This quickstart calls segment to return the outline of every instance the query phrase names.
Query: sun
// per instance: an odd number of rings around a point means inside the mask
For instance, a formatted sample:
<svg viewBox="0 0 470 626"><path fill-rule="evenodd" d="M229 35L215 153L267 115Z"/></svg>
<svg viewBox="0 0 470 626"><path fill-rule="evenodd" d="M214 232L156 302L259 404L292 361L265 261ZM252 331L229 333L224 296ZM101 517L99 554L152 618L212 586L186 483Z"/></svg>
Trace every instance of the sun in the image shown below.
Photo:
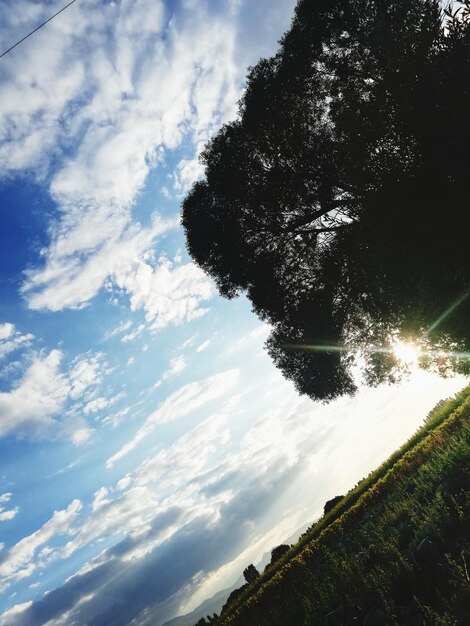
<svg viewBox="0 0 470 626"><path fill-rule="evenodd" d="M393 348L393 352L396 358L403 364L410 367L416 367L418 363L421 352L420 348L416 345L410 342L398 340L394 342Z"/></svg>

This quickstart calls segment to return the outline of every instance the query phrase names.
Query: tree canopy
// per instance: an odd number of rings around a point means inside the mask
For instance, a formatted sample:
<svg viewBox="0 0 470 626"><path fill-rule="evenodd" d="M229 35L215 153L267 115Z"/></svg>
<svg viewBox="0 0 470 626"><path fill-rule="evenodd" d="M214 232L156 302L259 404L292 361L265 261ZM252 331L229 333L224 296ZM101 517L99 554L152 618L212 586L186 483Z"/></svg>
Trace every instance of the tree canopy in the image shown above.
<svg viewBox="0 0 470 626"><path fill-rule="evenodd" d="M271 560L268 566L272 565L277 561L289 550L291 546L286 544L282 544L272 549L271 554Z"/></svg>
<svg viewBox="0 0 470 626"><path fill-rule="evenodd" d="M260 574L256 567L252 564L251 564L247 566L243 572L243 575L247 583L251 583L254 582L258 577L259 579Z"/></svg>
<svg viewBox="0 0 470 626"><path fill-rule="evenodd" d="M182 218L190 254L215 280L221 294L229 298L245 292L257 314L274 328L266 344L274 361L301 392L324 401L356 390L355 370L360 365L367 384L396 380L402 369L391 347L398 337L416 336L429 353L422 363L443 373L450 369L466 371L468 361L448 354L469 350L468 318L470 297L467 215L470 162L470 3L466 0L458 13L443 12L437 0L299 0L290 30L284 35L277 54L250 69L237 120L223 126L201 155L206 177L195 184L183 204Z"/></svg>
<svg viewBox="0 0 470 626"><path fill-rule="evenodd" d="M337 504L342 500L344 499L344 495L338 495L331 499L326 502L324 506L324 515L325 515L334 509Z"/></svg>

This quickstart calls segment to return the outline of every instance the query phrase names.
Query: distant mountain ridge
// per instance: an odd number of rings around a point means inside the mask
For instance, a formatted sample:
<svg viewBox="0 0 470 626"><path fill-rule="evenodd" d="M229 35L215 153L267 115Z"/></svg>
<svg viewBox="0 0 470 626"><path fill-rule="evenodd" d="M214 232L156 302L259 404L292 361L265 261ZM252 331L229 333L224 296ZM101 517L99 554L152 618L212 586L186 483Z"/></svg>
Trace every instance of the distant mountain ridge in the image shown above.
<svg viewBox="0 0 470 626"><path fill-rule="evenodd" d="M175 617L170 620L165 622L162 626L193 626L202 617L219 613L226 602L230 594L236 589L243 585L245 581L242 574L233 585L218 592L213 596L203 602L191 612L186 614ZM292 543L298 540L299 536L306 531L310 524L305 524L300 527L285 540L280 543ZM269 562L271 557L270 551L263 554L262 558L256 566L259 571L263 570Z"/></svg>

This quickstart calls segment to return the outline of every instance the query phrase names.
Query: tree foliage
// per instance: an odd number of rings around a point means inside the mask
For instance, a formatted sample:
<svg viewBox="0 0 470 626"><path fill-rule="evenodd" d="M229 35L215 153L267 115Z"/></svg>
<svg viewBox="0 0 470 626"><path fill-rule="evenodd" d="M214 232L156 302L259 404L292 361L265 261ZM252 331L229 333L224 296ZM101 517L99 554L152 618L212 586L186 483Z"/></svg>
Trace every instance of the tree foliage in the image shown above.
<svg viewBox="0 0 470 626"><path fill-rule="evenodd" d="M260 575L259 571L257 569L253 564L251 564L243 571L243 575L245 579L248 584L254 582Z"/></svg>
<svg viewBox="0 0 470 626"><path fill-rule="evenodd" d="M326 502L324 506L324 515L325 515L334 509L337 504L344 499L344 495L338 495L331 499Z"/></svg>
<svg viewBox="0 0 470 626"><path fill-rule="evenodd" d="M397 336L418 335L427 347L468 351L469 259L467 251L468 175L470 168L470 33L468 0L458 14L443 14L438 0L299 0L290 31L283 37L278 53L250 69L237 120L225 125L202 153L206 178L196 183L182 205L189 254L216 280L220 293L229 298L246 292L255 312L274 327L267 344L273 360L301 392L324 401L357 389L352 370L359 350L365 379L370 385L398 378L398 359L388 350ZM464 370L467 362L441 356L426 361L444 373L449 367ZM297 349L301 346L324 346L324 349ZM386 348L374 353L369 346Z"/></svg>
<svg viewBox="0 0 470 626"><path fill-rule="evenodd" d="M229 606L233 604L245 591L249 585L246 583L240 587L235 589L231 592L222 608L221 613L222 614L227 610Z"/></svg>
<svg viewBox="0 0 470 626"><path fill-rule="evenodd" d="M270 565L271 565L281 558L290 548L290 545L284 544L282 544L272 549L271 554L271 560L269 564Z"/></svg>

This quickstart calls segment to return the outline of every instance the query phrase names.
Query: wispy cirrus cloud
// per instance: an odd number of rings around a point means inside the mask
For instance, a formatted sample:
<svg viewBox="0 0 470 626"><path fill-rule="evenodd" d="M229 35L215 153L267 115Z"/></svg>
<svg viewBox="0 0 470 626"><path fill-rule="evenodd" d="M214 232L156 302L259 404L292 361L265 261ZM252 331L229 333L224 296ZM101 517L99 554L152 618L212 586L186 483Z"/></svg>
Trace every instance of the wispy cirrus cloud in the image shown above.
<svg viewBox="0 0 470 626"><path fill-rule="evenodd" d="M200 382L193 382L185 385L168 396L158 409L151 414L129 442L122 446L120 450L107 460L106 465L108 469L132 451L160 424L164 424L184 416L211 401L225 394L237 382L239 374L235 368L212 376Z"/></svg>
<svg viewBox="0 0 470 626"><path fill-rule="evenodd" d="M111 407L121 400L126 396L125 392L120 392L110 397L105 397L101 396L94 398L87 402L83 409L83 413L86 415L91 414L95 414Z"/></svg>
<svg viewBox="0 0 470 626"><path fill-rule="evenodd" d="M209 339L207 340L206 340L197 347L196 350L197 353L200 353L206 350L209 346L211 342Z"/></svg>
<svg viewBox="0 0 470 626"><path fill-rule="evenodd" d="M49 191L60 210L59 218L50 224L50 243L43 253L43 266L29 268L21 290L30 308L56 311L86 305L109 280L128 292L132 308L142 307L153 329L193 319L204 312L197 304L212 297L212 289L202 273L189 263L171 268L166 260L152 265L145 257L162 231L162 224L141 228L133 220L132 207L150 171L165 158L165 154L188 142L194 155L234 109L240 90L244 69L235 64L235 49L237 4L229 5L220 13L211 11L211 2L183 3L171 15L163 1L141 0L99 5L86 0L65 11L59 18L17 50L3 69L7 90L0 109L4 123L0 125L0 164L3 172L10 175L27 170L50 179ZM47 9L22 0L9 3L5 15L9 37L25 30L44 17ZM190 163L183 159L179 170L186 186L199 174ZM162 298L152 298L142 279L149 279Z"/></svg>
<svg viewBox="0 0 470 626"><path fill-rule="evenodd" d="M106 341L110 339L125 333L131 328L133 324L132 320L124 320L116 326L116 327L105 333L103 340Z"/></svg>
<svg viewBox="0 0 470 626"><path fill-rule="evenodd" d="M56 534L67 534L72 532L72 524L81 508L82 504L79 500L73 500L66 510L55 511L53 515L42 527L32 534L22 539L8 550L6 554L0 559L0 589L7 587L17 580L31 575L34 570L38 565L34 558L40 547L44 545L53 538Z"/></svg>
<svg viewBox="0 0 470 626"><path fill-rule="evenodd" d="M161 387L162 383L175 377L179 375L186 369L187 363L184 355L179 355L171 359L168 368L164 372L161 377L154 386L154 388Z"/></svg>

